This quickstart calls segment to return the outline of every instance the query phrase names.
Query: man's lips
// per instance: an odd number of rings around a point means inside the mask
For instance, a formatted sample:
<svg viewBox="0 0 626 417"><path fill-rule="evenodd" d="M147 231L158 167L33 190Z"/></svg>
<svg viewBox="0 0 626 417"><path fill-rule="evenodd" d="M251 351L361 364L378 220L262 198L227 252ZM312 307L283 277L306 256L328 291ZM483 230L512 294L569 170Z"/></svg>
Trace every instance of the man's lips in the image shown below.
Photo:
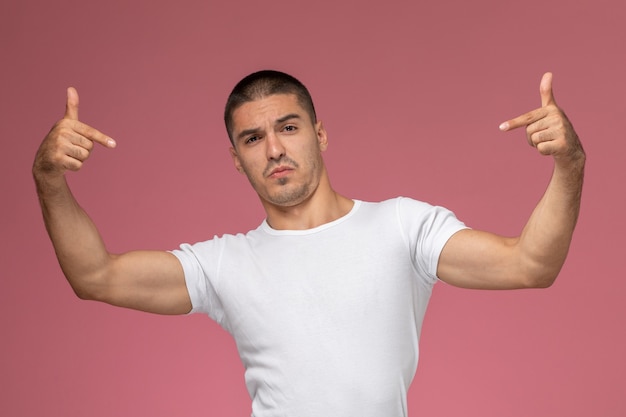
<svg viewBox="0 0 626 417"><path fill-rule="evenodd" d="M280 166L275 168L269 173L268 177L273 178L279 178L289 174L294 168L287 166Z"/></svg>

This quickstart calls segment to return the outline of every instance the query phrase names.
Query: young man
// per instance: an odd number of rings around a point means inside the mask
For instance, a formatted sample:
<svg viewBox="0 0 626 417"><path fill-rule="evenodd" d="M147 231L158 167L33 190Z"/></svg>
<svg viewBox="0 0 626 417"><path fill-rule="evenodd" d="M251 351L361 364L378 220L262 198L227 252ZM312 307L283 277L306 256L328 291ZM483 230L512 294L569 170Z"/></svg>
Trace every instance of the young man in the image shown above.
<svg viewBox="0 0 626 417"><path fill-rule="evenodd" d="M66 170L79 170L96 143L113 148L115 141L78 120L78 96L74 89L69 88L65 117L52 128L37 153L33 170L45 222L64 273L79 297L161 314L207 313L233 335L246 370L245 376L254 416L406 416L406 394L417 365L419 332L431 291L437 278L460 287L501 289L547 287L554 281L566 257L579 210L585 155L574 129L553 99L550 73L544 75L540 87L542 107L500 125L503 131L526 126L528 141L542 154L554 157L555 168L549 187L518 238L507 238L467 228L448 210L403 197L374 204L347 198L332 190L321 154L327 147L326 131L316 115L309 93L298 80L282 72L263 71L246 76L229 95L224 118L232 145L231 152L236 169L247 176L267 214L265 222L247 234L227 235L169 252L139 251L116 255L108 252L94 224L73 198L63 176Z"/></svg>

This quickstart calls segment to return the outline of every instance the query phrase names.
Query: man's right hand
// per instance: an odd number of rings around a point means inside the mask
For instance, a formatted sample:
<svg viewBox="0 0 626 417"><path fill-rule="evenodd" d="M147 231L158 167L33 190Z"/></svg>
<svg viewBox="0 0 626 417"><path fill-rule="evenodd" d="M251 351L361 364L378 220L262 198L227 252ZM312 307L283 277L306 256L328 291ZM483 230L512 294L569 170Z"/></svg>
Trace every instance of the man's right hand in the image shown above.
<svg viewBox="0 0 626 417"><path fill-rule="evenodd" d="M65 116L54 125L43 141L37 153L33 166L33 174L38 181L45 180L52 180L62 177L67 170L78 171L90 155L94 147L94 141L108 148L114 148L117 144L112 138L78 120L79 99L77 91L71 86L67 91L67 99Z"/></svg>
<svg viewBox="0 0 626 417"><path fill-rule="evenodd" d="M68 281L80 298L96 300L123 307L163 314L184 314L190 311L192 306L186 286L182 266L173 254L163 251L133 251L118 255L109 253L95 225L73 196L65 180L64 172L79 170L97 143L109 148L116 147L115 141L102 133L78 120L78 94L74 88L68 88L66 115L55 124L43 141L36 155L33 170L44 221L61 267Z"/></svg>

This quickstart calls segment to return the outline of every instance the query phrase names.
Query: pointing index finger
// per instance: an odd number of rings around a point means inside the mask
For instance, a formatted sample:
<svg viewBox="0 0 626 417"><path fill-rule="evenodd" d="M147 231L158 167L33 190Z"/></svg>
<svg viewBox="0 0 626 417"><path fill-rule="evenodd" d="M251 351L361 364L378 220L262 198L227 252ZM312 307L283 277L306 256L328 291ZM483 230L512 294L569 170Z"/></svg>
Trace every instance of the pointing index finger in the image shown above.
<svg viewBox="0 0 626 417"><path fill-rule="evenodd" d="M109 148L113 148L116 147L116 143L114 139L104 134L98 130L77 120L72 122L72 129L79 134L85 138L91 141L96 142L100 144Z"/></svg>
<svg viewBox="0 0 626 417"><path fill-rule="evenodd" d="M547 110L543 107L536 109L500 124L499 129L502 131L507 131L527 126L543 118L548 114Z"/></svg>

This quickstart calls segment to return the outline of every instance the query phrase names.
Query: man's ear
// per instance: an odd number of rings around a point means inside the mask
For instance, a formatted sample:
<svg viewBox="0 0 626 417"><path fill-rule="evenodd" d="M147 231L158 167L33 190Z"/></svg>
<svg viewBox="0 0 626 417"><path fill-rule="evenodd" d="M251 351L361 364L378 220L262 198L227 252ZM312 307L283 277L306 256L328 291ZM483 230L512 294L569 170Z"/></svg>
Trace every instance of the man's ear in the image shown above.
<svg viewBox="0 0 626 417"><path fill-rule="evenodd" d="M328 140L327 133L321 121L316 122L316 129L318 141L321 151L325 151L327 149L328 145Z"/></svg>
<svg viewBox="0 0 626 417"><path fill-rule="evenodd" d="M243 173L244 173L239 157L236 150L235 151L234 147L230 147L229 149L234 165L238 172Z"/></svg>

